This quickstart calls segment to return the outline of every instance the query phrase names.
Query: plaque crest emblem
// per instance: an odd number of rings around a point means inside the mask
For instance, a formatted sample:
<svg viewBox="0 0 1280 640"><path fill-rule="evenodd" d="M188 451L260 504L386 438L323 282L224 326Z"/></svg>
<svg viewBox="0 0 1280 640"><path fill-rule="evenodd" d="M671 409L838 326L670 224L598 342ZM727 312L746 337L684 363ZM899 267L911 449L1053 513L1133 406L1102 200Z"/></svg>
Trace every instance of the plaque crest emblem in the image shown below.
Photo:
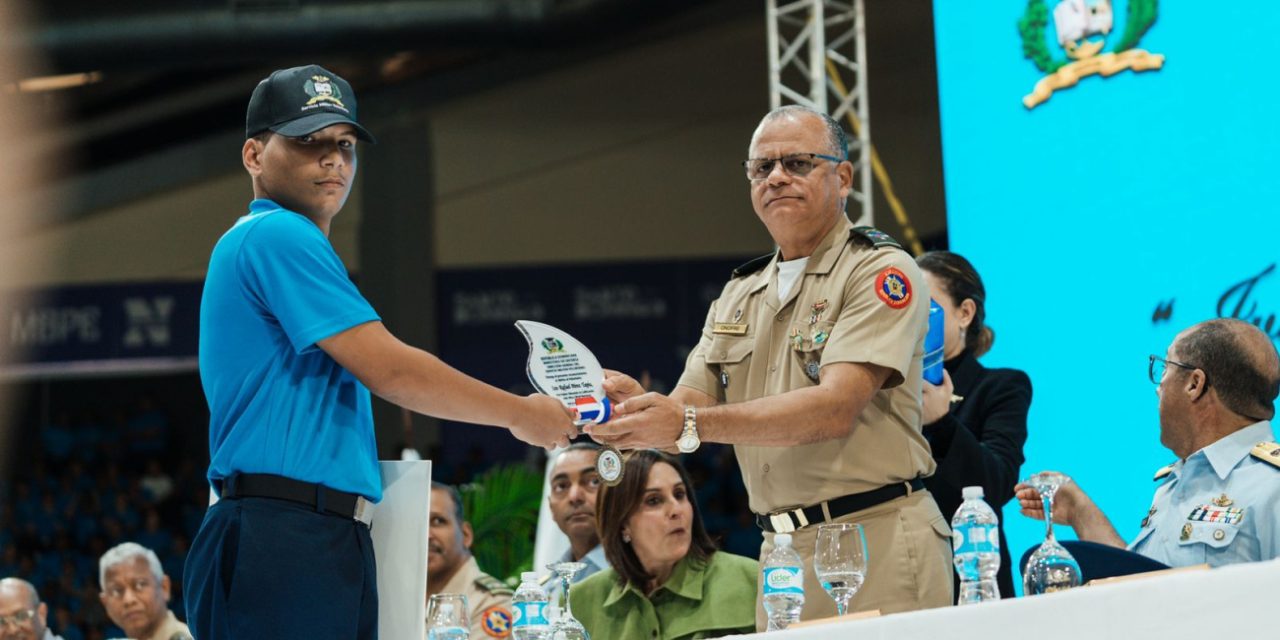
<svg viewBox="0 0 1280 640"><path fill-rule="evenodd" d="M541 341L541 344L544 350L549 354L554 354L563 352L564 348L563 343L559 340L553 337L548 336Z"/></svg>

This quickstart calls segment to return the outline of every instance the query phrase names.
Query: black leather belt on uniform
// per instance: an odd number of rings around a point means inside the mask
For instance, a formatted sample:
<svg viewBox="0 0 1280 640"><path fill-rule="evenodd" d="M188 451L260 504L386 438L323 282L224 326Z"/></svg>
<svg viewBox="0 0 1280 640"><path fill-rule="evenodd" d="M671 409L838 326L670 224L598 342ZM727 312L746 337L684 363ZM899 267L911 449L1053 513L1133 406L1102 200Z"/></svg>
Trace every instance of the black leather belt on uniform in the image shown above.
<svg viewBox="0 0 1280 640"><path fill-rule="evenodd" d="M281 476L265 474L234 474L221 481L219 494L222 499L260 497L286 500L310 506L318 511L356 520L368 525L372 516L372 503L362 496L332 489L318 484L301 481Z"/></svg>
<svg viewBox="0 0 1280 640"><path fill-rule="evenodd" d="M780 511L765 515L756 514L756 523L764 531L774 533L789 533L807 526L825 522L893 500L924 488L924 482L918 478L910 481L888 485L869 491L844 496L813 505ZM824 515L823 504L825 504L830 518Z"/></svg>

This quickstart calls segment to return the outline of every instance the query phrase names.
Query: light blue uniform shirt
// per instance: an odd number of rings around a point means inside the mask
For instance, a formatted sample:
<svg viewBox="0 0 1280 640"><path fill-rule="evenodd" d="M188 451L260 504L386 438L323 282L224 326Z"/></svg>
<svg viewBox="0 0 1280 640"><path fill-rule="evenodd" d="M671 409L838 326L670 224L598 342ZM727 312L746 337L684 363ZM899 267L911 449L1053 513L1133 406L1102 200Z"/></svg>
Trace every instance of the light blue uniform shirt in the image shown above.
<svg viewBox="0 0 1280 640"><path fill-rule="evenodd" d="M312 221L269 200L259 199L216 244L211 257L200 309L199 364L201 379L210 411L210 482L220 480L236 472L280 475L379 500L382 492L377 462L369 390L315 343L357 325L380 319L354 285L328 239Z"/></svg>
<svg viewBox="0 0 1280 640"><path fill-rule="evenodd" d="M610 566L605 556L603 546L599 544L578 561L586 564L585 568L575 575L573 582L575 584L592 575ZM572 549L568 549L557 562L569 562L573 561L573 554Z"/></svg>
<svg viewBox="0 0 1280 640"><path fill-rule="evenodd" d="M1215 442L1172 466L1172 471L1155 493L1150 513L1129 549L1173 567L1187 566L1205 563L1215 567L1229 564L1272 559L1280 556L1280 469L1250 455L1252 448L1259 443L1274 441L1275 437L1270 422L1262 421L1240 430Z"/></svg>

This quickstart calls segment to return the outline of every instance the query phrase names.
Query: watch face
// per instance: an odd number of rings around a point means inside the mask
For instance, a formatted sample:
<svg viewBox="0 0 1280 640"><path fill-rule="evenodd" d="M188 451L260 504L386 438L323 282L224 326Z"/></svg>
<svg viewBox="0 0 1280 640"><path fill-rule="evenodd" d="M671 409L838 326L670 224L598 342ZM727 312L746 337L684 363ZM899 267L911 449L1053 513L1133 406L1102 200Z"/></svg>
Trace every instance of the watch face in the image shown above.
<svg viewBox="0 0 1280 640"><path fill-rule="evenodd" d="M677 443L677 448L684 453L690 453L696 450L700 446L700 441L696 435L690 434L686 434L679 439Z"/></svg>

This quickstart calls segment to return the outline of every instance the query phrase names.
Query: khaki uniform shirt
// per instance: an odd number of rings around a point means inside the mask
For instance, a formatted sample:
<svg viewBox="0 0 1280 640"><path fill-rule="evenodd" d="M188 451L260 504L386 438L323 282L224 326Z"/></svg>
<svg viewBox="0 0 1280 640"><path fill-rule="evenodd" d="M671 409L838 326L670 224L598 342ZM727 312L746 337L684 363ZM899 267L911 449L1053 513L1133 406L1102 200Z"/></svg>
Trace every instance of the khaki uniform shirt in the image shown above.
<svg viewBox="0 0 1280 640"><path fill-rule="evenodd" d="M724 403L741 402L817 385L822 367L836 362L869 363L889 368L893 373L856 418L852 433L843 439L789 447L734 446L749 495L750 510L760 514L815 503L929 475L935 466L921 430L922 357L930 294L916 263L904 250L877 240L888 238L874 231L875 242L852 230L852 224L843 216L811 256L787 299L778 303L777 252L764 268L740 275L728 282L708 313L700 341L689 356L679 384L705 393ZM782 423L772 428L788 430L792 425ZM798 413L794 422L803 422L807 416Z"/></svg>
<svg viewBox="0 0 1280 640"><path fill-rule="evenodd" d="M466 596L469 610L470 636L473 640L480 640L488 638L510 638L514 619L511 607L513 591L499 580L481 571L473 555L444 586L438 593L459 593Z"/></svg>
<svg viewBox="0 0 1280 640"><path fill-rule="evenodd" d="M192 637L188 626L178 620L172 611L168 611L165 620L158 626L156 632L149 636L137 640L190 640Z"/></svg>

